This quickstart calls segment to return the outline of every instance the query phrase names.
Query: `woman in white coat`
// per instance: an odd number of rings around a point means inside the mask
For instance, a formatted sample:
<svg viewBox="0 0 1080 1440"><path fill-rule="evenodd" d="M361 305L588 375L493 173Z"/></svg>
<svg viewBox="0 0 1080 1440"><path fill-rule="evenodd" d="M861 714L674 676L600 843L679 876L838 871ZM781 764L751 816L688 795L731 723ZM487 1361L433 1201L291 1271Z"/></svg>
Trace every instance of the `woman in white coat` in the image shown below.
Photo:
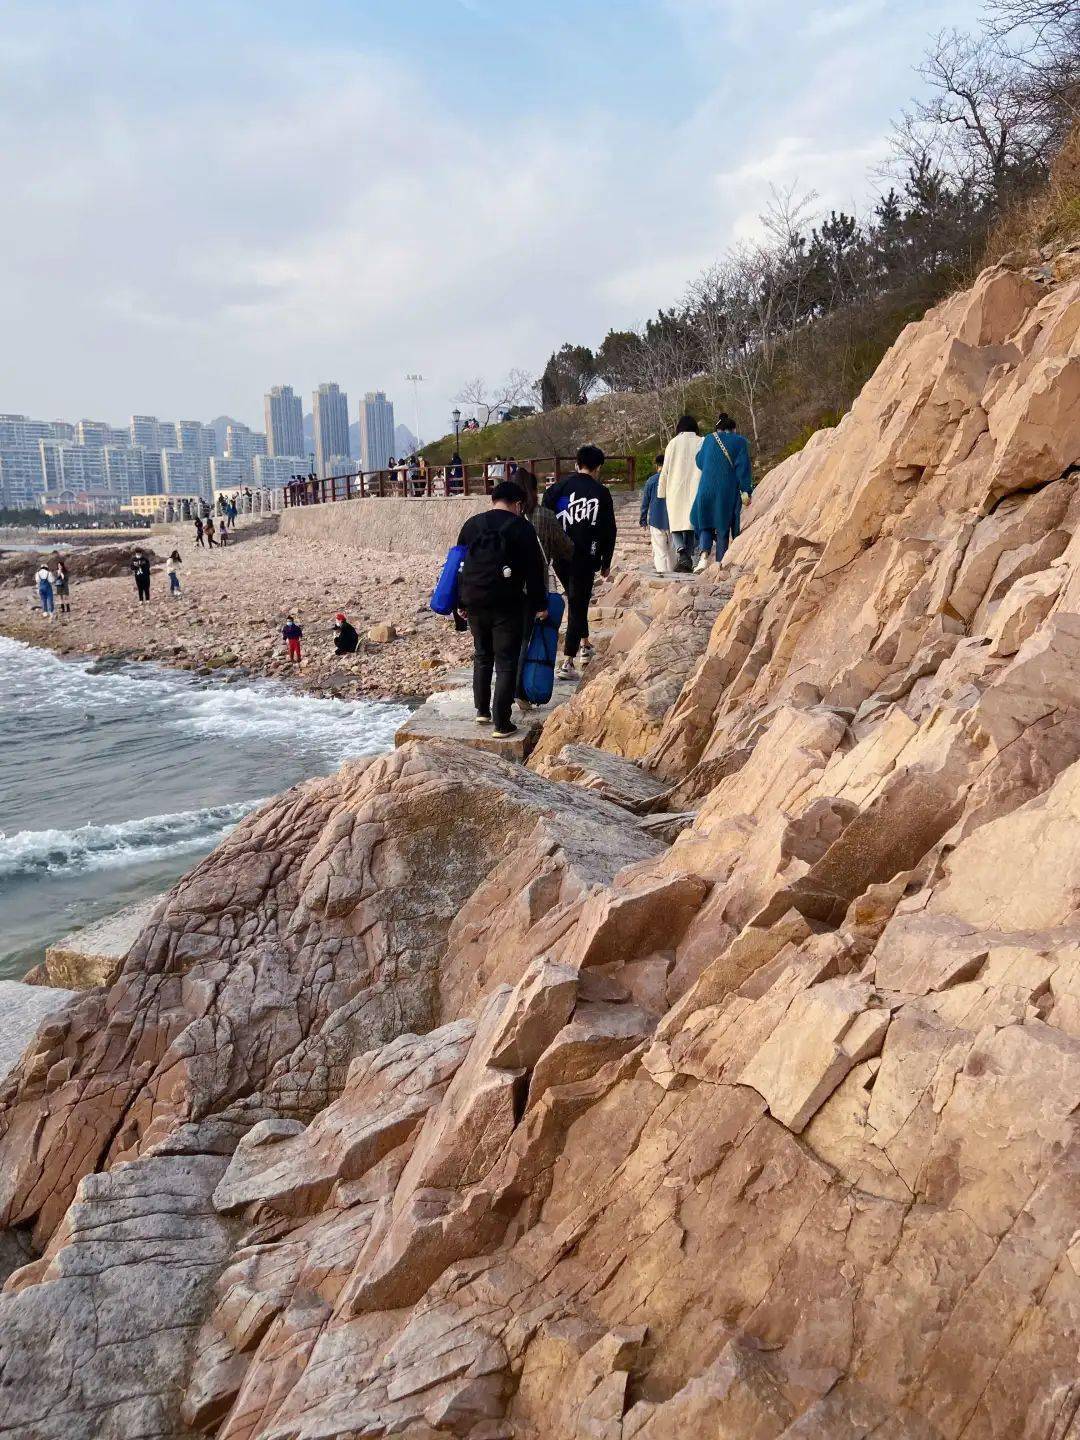
<svg viewBox="0 0 1080 1440"><path fill-rule="evenodd" d="M695 535L690 516L702 474L696 462L701 444L696 420L691 415L683 415L678 422L675 433L665 449L658 491L658 496L666 501L671 538L677 550L676 572L687 573L692 570Z"/></svg>

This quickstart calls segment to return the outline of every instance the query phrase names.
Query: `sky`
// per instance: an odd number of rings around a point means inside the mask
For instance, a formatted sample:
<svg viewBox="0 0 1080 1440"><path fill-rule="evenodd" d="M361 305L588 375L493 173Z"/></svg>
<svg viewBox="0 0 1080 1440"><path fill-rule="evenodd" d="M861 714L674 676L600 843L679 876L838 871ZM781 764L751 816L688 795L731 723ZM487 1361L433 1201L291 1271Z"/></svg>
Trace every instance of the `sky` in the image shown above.
<svg viewBox="0 0 1080 1440"><path fill-rule="evenodd" d="M206 420L224 412L262 429L262 394L273 384L292 383L309 410L314 386L334 379L349 393L351 417L364 390L385 389L401 421L416 429L410 373L419 374L422 437L444 433L459 389L477 375L494 385L513 367L539 374L550 352L565 340L593 345L678 300L691 278L732 244L752 237L772 186L817 192L816 209L864 207L874 194L890 121L919 89L912 67L938 28L975 23L976 0L431 0L5 0L0 9L0 186L7 202L0 234L0 411L123 423L131 413Z"/></svg>

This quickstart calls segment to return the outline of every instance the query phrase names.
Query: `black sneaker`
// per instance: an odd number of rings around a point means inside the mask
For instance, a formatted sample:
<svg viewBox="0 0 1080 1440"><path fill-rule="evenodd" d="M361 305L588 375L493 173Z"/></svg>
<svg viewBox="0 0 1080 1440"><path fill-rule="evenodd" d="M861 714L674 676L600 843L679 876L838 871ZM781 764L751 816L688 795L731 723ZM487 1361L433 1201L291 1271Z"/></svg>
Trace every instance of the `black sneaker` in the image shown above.
<svg viewBox="0 0 1080 1440"><path fill-rule="evenodd" d="M493 738L509 738L519 733L519 727L512 722L508 727L495 729L493 732Z"/></svg>

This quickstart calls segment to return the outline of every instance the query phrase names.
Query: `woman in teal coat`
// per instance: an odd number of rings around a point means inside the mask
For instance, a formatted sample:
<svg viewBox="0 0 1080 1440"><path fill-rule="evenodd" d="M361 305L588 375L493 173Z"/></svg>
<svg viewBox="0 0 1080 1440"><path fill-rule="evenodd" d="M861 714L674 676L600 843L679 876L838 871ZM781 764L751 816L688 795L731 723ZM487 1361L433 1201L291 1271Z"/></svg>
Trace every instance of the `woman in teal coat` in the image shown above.
<svg viewBox="0 0 1080 1440"><path fill-rule="evenodd" d="M715 559L719 562L726 552L730 539L740 534L741 499L744 494L749 504L752 492L752 477L748 441L735 429L735 421L722 412L712 433L706 437L697 454L697 464L702 474L690 519L701 551L694 571L701 572L708 563L715 543Z"/></svg>

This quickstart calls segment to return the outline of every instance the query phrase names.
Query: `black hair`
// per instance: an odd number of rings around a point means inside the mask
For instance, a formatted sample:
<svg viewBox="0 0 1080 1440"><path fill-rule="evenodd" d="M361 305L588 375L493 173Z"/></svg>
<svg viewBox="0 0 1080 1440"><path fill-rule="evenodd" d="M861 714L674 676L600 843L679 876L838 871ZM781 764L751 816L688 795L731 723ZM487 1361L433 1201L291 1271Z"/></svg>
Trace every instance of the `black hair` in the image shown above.
<svg viewBox="0 0 1080 1440"><path fill-rule="evenodd" d="M491 493L492 503L515 504L525 504L527 498L526 493L522 486L515 481L503 480L494 487Z"/></svg>
<svg viewBox="0 0 1080 1440"><path fill-rule="evenodd" d="M654 456L654 464L659 467L663 464L664 457L663 453L659 453Z"/></svg>
<svg viewBox="0 0 1080 1440"><path fill-rule="evenodd" d="M721 412L716 422L715 429L722 431L737 431L737 424L727 412Z"/></svg>
<svg viewBox="0 0 1080 1440"><path fill-rule="evenodd" d="M526 493L525 508L525 513L530 516L537 508L539 501L538 483L535 475L527 464L519 464L516 469L513 483L518 484Z"/></svg>
<svg viewBox="0 0 1080 1440"><path fill-rule="evenodd" d="M180 561L181 559L180 555L178 550L174 549L171 553L169 558L174 561Z"/></svg>
<svg viewBox="0 0 1080 1440"><path fill-rule="evenodd" d="M591 444L585 444L578 449L576 456L576 463L579 469L589 471L598 470L605 462L605 454L598 446Z"/></svg>
<svg viewBox="0 0 1080 1440"><path fill-rule="evenodd" d="M698 434L698 423L695 417L685 413L678 421L675 430L675 434L686 433Z"/></svg>

